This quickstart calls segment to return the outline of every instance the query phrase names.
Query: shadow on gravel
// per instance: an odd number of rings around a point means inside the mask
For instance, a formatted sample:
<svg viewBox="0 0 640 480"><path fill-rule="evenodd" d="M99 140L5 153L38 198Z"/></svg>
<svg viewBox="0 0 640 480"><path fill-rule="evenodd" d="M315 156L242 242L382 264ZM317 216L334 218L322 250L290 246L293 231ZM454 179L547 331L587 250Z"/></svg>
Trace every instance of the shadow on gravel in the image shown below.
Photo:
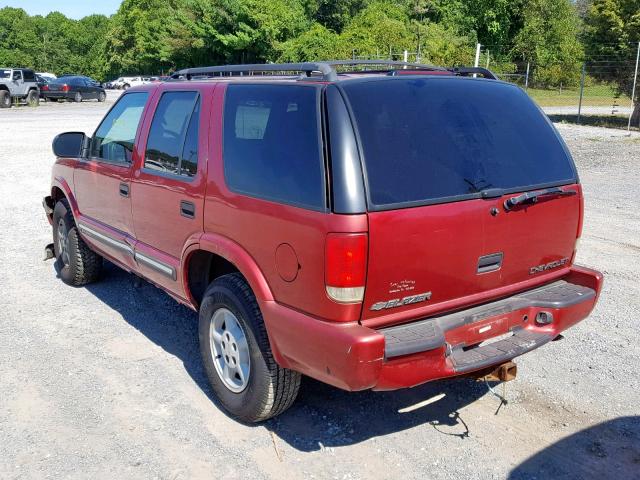
<svg viewBox="0 0 640 480"><path fill-rule="evenodd" d="M313 451L325 448L355 444L365 440L425 424L429 424L444 435L466 438L470 433L464 420L457 411L486 394L487 390L484 385L468 379L429 383L419 387L393 392L346 392L305 377L299 396L293 407L282 415L263 424L267 428L294 448L303 451ZM105 261L105 271L102 281L86 286L87 290L120 314L131 325L153 342L182 361L187 372L216 405L200 360L196 314L178 303L155 287L143 281L136 287L137 278ZM398 412L437 396L443 397L430 404L405 413Z"/></svg>
<svg viewBox="0 0 640 480"><path fill-rule="evenodd" d="M510 473L509 480L550 479L635 479L640 478L640 415L630 417L622 417L602 423L569 436L544 449L521 464Z"/></svg>
<svg viewBox="0 0 640 480"><path fill-rule="evenodd" d="M626 130L628 123L628 116L608 115L581 115L579 124L587 126L605 127L609 128L622 129ZM578 118L577 114L549 114L548 117L554 123L563 123L578 124ZM639 130L636 128L632 125L632 130Z"/></svg>

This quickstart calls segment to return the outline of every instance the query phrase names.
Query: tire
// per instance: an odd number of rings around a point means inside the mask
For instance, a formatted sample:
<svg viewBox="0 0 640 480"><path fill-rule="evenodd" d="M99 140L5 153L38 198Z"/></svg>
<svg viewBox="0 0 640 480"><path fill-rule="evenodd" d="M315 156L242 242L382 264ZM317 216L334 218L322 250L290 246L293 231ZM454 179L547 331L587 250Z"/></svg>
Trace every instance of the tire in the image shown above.
<svg viewBox="0 0 640 480"><path fill-rule="evenodd" d="M39 93L35 90L30 90L27 96L26 101L27 105L31 107L35 107L39 106Z"/></svg>
<svg viewBox="0 0 640 480"><path fill-rule="evenodd" d="M275 362L261 313L254 295L246 281L239 273L221 276L211 284L205 293L199 312L199 338L201 354L206 373L213 391L223 408L233 417L247 423L260 422L281 414L293 404L299 391L301 375L297 372L282 368ZM224 365L239 374L242 369L243 375L234 374L224 378ZM214 340L211 332L216 332L219 341Z"/></svg>
<svg viewBox="0 0 640 480"><path fill-rule="evenodd" d="M11 97L8 91L4 90L0 90L0 108L10 108L11 106Z"/></svg>
<svg viewBox="0 0 640 480"><path fill-rule="evenodd" d="M77 227L68 204L66 200L61 200L55 204L53 216L53 229L54 251L56 259L56 263L61 279L66 283L73 286L81 286L96 281L99 277L103 261L101 256L91 250L79 235Z"/></svg>
<svg viewBox="0 0 640 480"><path fill-rule="evenodd" d="M130 87L130 85L128 84L124 84L122 87L123 90L128 90Z"/></svg>
<svg viewBox="0 0 640 480"><path fill-rule="evenodd" d="M76 92L73 98L74 102L78 103L82 102L83 98L81 93L80 92Z"/></svg>
<svg viewBox="0 0 640 480"><path fill-rule="evenodd" d="M106 99L106 93L104 92L99 92L97 100L99 101L97 102L104 102Z"/></svg>

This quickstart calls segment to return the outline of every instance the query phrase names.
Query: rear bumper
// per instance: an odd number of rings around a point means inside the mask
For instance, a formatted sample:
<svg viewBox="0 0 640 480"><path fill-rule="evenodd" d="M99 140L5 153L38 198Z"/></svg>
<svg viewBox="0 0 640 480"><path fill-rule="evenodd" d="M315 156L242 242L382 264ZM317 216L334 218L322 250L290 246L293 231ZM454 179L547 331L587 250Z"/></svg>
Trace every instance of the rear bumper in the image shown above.
<svg viewBox="0 0 640 480"><path fill-rule="evenodd" d="M497 301L452 314L417 321L376 331L356 323L343 324L319 320L273 302L263 304L263 314L276 360L281 365L346 390L391 390L414 386L433 380L465 374L507 361L551 341L562 332L587 317L594 307L601 289L603 278L601 273L574 265L568 275L550 284ZM536 316L543 311L547 321L552 319L551 323L539 323ZM508 337L489 345L479 344L504 335Z"/></svg>

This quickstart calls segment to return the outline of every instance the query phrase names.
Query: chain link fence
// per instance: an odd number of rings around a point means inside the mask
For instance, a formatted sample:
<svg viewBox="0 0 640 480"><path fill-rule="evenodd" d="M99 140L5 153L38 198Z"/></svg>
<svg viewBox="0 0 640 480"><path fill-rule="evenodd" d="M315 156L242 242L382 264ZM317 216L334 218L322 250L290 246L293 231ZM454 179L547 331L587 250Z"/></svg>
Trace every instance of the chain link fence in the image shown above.
<svg viewBox="0 0 640 480"><path fill-rule="evenodd" d="M640 56L640 42L633 42L628 54L624 55L586 53L585 58L581 61L576 62L573 75L568 75L552 65L544 65L544 71L535 63L524 60L514 61L499 61L505 56L501 47L491 46L482 46L478 64L491 69L503 80L522 86L553 120L576 123L624 128L640 129L640 120L631 121L634 106L639 101L640 75L638 71L638 60ZM634 93L635 103L630 97Z"/></svg>

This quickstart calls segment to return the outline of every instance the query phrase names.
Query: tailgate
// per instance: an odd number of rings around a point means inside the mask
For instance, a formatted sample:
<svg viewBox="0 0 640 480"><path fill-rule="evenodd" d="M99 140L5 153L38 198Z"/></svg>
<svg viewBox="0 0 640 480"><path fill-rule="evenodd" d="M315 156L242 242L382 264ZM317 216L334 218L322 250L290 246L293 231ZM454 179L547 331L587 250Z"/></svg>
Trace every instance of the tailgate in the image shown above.
<svg viewBox="0 0 640 480"><path fill-rule="evenodd" d="M507 211L503 207L504 198L487 200L477 199L454 203L426 206L393 211L371 212L369 216L370 252L363 313L363 320L418 308L430 305L434 313L447 308L450 301L481 294L491 297L499 296L502 288L539 278L541 282L546 280L546 273L560 270L569 263L574 251L580 215L580 195L538 200L538 203ZM427 298L403 305L393 301L425 294ZM579 185L563 186L564 190L580 191ZM498 214L491 214L493 208L498 210Z"/></svg>

